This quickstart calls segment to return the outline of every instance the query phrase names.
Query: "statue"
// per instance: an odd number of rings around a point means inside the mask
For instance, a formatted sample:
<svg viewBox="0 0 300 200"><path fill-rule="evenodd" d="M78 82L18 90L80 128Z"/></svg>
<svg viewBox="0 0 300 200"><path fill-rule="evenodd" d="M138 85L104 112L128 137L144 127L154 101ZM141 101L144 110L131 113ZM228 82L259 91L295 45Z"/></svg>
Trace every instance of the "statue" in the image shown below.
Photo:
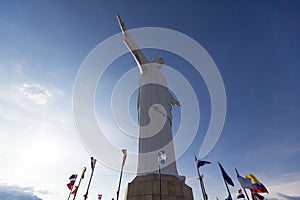
<svg viewBox="0 0 300 200"><path fill-rule="evenodd" d="M133 56L138 66L140 74L139 77L139 92L137 110L138 108L139 139L139 151L137 175L145 175L151 173L155 173L157 168L157 152L163 149L167 153L169 164L167 160L166 166L161 169L161 173L179 176L177 170L175 159L174 148L172 141L172 107L175 105L180 106L180 103L173 96L170 92L167 86L167 82L165 77L160 71L165 61L160 57L155 58L153 61L149 61L126 30L125 25L118 14L117 18L124 37L124 42ZM162 120L165 120L161 127L159 127Z"/></svg>

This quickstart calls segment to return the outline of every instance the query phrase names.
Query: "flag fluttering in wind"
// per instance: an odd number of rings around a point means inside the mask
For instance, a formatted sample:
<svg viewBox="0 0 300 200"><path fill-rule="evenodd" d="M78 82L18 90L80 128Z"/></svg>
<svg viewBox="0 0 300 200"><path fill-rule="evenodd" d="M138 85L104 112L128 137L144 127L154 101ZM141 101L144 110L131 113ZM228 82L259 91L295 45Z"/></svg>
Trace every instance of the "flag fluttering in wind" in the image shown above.
<svg viewBox="0 0 300 200"><path fill-rule="evenodd" d="M233 187L234 187L234 184L232 180L226 172L220 163L218 162L220 168L222 173L222 175L224 179L227 183Z"/></svg>
<svg viewBox="0 0 300 200"><path fill-rule="evenodd" d="M238 181L239 181L242 188L252 189L253 187L252 182L250 178L245 178L239 175L238 171L239 170L235 169L237 176Z"/></svg>
<svg viewBox="0 0 300 200"><path fill-rule="evenodd" d="M246 175L245 176L245 177L251 179L252 186L251 191L254 193L268 193L268 191L266 187L260 182L258 180L253 174L248 174Z"/></svg>
<svg viewBox="0 0 300 200"><path fill-rule="evenodd" d="M72 190L73 187L75 183L77 176L77 174L72 174L69 178L70 181L67 185L68 189L71 190Z"/></svg>
<svg viewBox="0 0 300 200"><path fill-rule="evenodd" d="M95 158L91 157L91 166L92 172L95 168L95 165L97 160Z"/></svg>
<svg viewBox="0 0 300 200"><path fill-rule="evenodd" d="M71 194L76 195L77 193L78 187L80 186L75 186L75 188L72 192Z"/></svg>
<svg viewBox="0 0 300 200"><path fill-rule="evenodd" d="M199 167L203 166L207 164L211 164L212 163L208 161L198 160L195 155L195 160L197 168L201 168Z"/></svg>
<svg viewBox="0 0 300 200"><path fill-rule="evenodd" d="M240 198L244 198L245 200L245 195L243 193L242 189L239 189L238 192L237 198L239 199Z"/></svg>
<svg viewBox="0 0 300 200"><path fill-rule="evenodd" d="M122 168L124 167L126 161L127 155L127 150L126 149L122 149L123 155Z"/></svg>
<svg viewBox="0 0 300 200"><path fill-rule="evenodd" d="M252 193L252 194L256 200L264 200L265 198L261 195L260 195L257 193Z"/></svg>
<svg viewBox="0 0 300 200"><path fill-rule="evenodd" d="M102 194L98 194L98 200L101 200L102 198Z"/></svg>

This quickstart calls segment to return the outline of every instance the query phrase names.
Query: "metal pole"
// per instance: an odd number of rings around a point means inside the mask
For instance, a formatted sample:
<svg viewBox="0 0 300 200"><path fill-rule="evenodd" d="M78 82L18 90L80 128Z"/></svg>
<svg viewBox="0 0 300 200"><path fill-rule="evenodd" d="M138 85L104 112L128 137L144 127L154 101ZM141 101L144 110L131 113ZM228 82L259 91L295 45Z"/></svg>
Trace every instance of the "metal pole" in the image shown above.
<svg viewBox="0 0 300 200"><path fill-rule="evenodd" d="M250 200L248 195L244 187L243 190L247 198L247 200Z"/></svg>
<svg viewBox="0 0 300 200"><path fill-rule="evenodd" d="M230 197L232 197L227 183L224 177L223 178L223 179L225 183L226 187Z"/></svg>
<svg viewBox="0 0 300 200"><path fill-rule="evenodd" d="M88 197L88 192L92 178L93 177L94 169L93 169L90 177L87 189L86 194L84 196L84 200L86 200Z"/></svg>
<svg viewBox="0 0 300 200"><path fill-rule="evenodd" d="M121 171L120 175L118 188L117 193L117 200L119 199L119 195L121 183L123 171L123 167L121 167Z"/></svg>
<svg viewBox="0 0 300 200"><path fill-rule="evenodd" d="M160 193L160 200L162 200L161 186L161 176L160 165L158 165L159 179L159 183L160 191L159 189Z"/></svg>
<svg viewBox="0 0 300 200"><path fill-rule="evenodd" d="M207 195L204 187L203 178L200 173L200 171L198 167L197 170L199 178L201 188L203 196L203 198L204 200L208 200L208 195Z"/></svg>
<svg viewBox="0 0 300 200"><path fill-rule="evenodd" d="M83 169L81 177L78 184L76 193L74 195L73 200L75 200L79 187L82 179L84 178L84 174L86 170L86 167L83 168L85 169Z"/></svg>

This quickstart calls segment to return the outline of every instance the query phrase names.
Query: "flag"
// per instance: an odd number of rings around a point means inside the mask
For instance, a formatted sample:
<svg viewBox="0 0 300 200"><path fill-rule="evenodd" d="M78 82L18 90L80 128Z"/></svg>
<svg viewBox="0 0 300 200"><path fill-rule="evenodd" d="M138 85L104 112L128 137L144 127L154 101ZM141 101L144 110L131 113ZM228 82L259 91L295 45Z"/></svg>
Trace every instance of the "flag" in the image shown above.
<svg viewBox="0 0 300 200"><path fill-rule="evenodd" d="M111 199L114 200L114 198Z"/></svg>
<svg viewBox="0 0 300 200"><path fill-rule="evenodd" d="M230 194L229 195L225 200L233 200Z"/></svg>
<svg viewBox="0 0 300 200"><path fill-rule="evenodd" d="M77 174L72 174L69 178L70 182L67 184L67 186L70 191L73 187L73 186L75 183L77 176Z"/></svg>
<svg viewBox="0 0 300 200"><path fill-rule="evenodd" d="M167 161L167 155L165 151L163 150L162 150L158 152L158 165L164 165Z"/></svg>
<svg viewBox="0 0 300 200"><path fill-rule="evenodd" d="M98 194L98 200L101 200L102 196L102 194Z"/></svg>
<svg viewBox="0 0 300 200"><path fill-rule="evenodd" d="M197 168L198 168L207 164L211 164L212 163L208 161L198 160L196 156L195 155L195 160Z"/></svg>
<svg viewBox="0 0 300 200"><path fill-rule="evenodd" d="M252 193L256 200L264 200L264 197L263 196L258 194L259 193Z"/></svg>
<svg viewBox="0 0 300 200"><path fill-rule="evenodd" d="M97 160L92 157L91 158L91 166L92 172L94 170L95 166Z"/></svg>
<svg viewBox="0 0 300 200"><path fill-rule="evenodd" d="M75 188L72 192L71 194L76 195L78 188L78 186L75 186Z"/></svg>
<svg viewBox="0 0 300 200"><path fill-rule="evenodd" d="M238 169L235 169L237 176L238 181L239 181L242 188L252 189L253 187L252 182L250 178L245 178L239 175L238 171L236 170Z"/></svg>
<svg viewBox="0 0 300 200"><path fill-rule="evenodd" d="M230 185L234 187L234 184L232 180L225 171L221 164L218 162L220 168L222 173L222 175L225 181Z"/></svg>
<svg viewBox="0 0 300 200"><path fill-rule="evenodd" d="M237 197L238 199L241 198L245 198L245 194L244 196L242 189L240 189L239 188Z"/></svg>
<svg viewBox="0 0 300 200"><path fill-rule="evenodd" d="M216 196L216 200L219 200L218 196L217 198Z"/></svg>
<svg viewBox="0 0 300 200"><path fill-rule="evenodd" d="M84 179L84 176L86 171L86 167L84 167L82 172L81 179Z"/></svg>
<svg viewBox="0 0 300 200"><path fill-rule="evenodd" d="M123 155L122 168L124 167L127 155L127 150L126 149L122 149Z"/></svg>
<svg viewBox="0 0 300 200"><path fill-rule="evenodd" d="M264 185L260 182L257 179L253 174L248 174L246 175L245 176L245 177L251 179L252 186L251 191L254 193L268 193L268 191Z"/></svg>

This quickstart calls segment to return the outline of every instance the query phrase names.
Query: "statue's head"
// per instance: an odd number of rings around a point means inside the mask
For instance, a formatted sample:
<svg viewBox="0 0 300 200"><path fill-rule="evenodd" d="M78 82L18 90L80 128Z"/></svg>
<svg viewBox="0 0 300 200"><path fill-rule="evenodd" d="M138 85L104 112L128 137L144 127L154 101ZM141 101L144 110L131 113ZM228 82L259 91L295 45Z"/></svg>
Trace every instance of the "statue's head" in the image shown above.
<svg viewBox="0 0 300 200"><path fill-rule="evenodd" d="M159 64L160 69L164 63L164 62L163 58L159 57L157 57L151 62Z"/></svg>

